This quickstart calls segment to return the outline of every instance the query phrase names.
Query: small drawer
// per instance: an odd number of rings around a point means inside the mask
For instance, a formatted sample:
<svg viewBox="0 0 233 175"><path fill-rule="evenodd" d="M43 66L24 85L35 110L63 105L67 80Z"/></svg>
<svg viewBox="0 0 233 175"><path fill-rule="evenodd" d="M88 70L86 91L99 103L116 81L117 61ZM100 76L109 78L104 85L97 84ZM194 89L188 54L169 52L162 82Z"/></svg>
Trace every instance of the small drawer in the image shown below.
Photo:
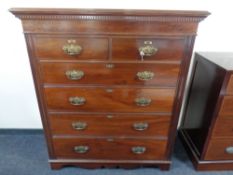
<svg viewBox="0 0 233 175"><path fill-rule="evenodd" d="M171 116L167 115L155 115L133 114L81 114L77 115L69 114L54 114L49 116L51 130L54 135L71 135L76 135L107 136L152 136L150 137L158 136L167 137L170 124Z"/></svg>
<svg viewBox="0 0 233 175"><path fill-rule="evenodd" d="M233 95L233 76L232 74L229 80L226 92L227 95Z"/></svg>
<svg viewBox="0 0 233 175"><path fill-rule="evenodd" d="M115 60L119 60L124 61L122 60L133 61L138 61L142 60L142 55L144 55L143 58L144 61L179 61L183 58L185 50L185 41L184 39L176 38L113 38L112 43L112 59Z"/></svg>
<svg viewBox="0 0 233 175"><path fill-rule="evenodd" d="M65 87L63 88L45 88L45 92L47 101L48 109L51 110L88 112L92 111L99 112L159 112L172 112L173 103L175 94L175 89L171 88L162 89L150 88L112 88L78 87Z"/></svg>
<svg viewBox="0 0 233 175"><path fill-rule="evenodd" d="M108 39L104 38L96 38L92 37L84 38L86 37L67 36L61 37L63 36L34 36L33 39L35 54L36 57L42 60L96 60L107 60L108 58Z"/></svg>
<svg viewBox="0 0 233 175"><path fill-rule="evenodd" d="M221 117L221 115L217 120L217 121L214 127L213 133L213 137L233 137L233 115L232 117L228 116Z"/></svg>
<svg viewBox="0 0 233 175"><path fill-rule="evenodd" d="M233 139L231 138L227 139L211 139L210 143L205 156L205 160L233 160Z"/></svg>
<svg viewBox="0 0 233 175"><path fill-rule="evenodd" d="M166 140L162 140L134 139L127 139L105 138L98 139L80 138L56 138L52 140L54 145L55 154L57 158L62 158L85 159L100 159L123 160L161 160L165 159L165 154L167 142Z"/></svg>
<svg viewBox="0 0 233 175"><path fill-rule="evenodd" d="M87 63L41 63L40 66L42 71L42 76L44 83L69 84L91 84L114 85L146 85L167 86L171 86L175 87L177 82L179 71L180 65L172 64L152 64L140 63L142 64L134 63Z"/></svg>
<svg viewBox="0 0 233 175"><path fill-rule="evenodd" d="M229 115L233 116L233 107L232 109L233 105L233 96L225 96L223 99L219 114L219 115L223 117L223 116L227 116Z"/></svg>

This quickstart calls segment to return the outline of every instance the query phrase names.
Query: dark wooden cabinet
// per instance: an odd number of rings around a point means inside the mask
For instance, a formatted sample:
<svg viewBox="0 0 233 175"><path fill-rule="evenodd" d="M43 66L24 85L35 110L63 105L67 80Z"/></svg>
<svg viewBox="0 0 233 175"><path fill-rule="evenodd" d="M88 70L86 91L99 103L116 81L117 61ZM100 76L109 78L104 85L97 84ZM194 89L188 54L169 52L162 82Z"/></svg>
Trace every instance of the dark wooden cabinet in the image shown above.
<svg viewBox="0 0 233 175"><path fill-rule="evenodd" d="M103 167L115 167L158 166L162 169L169 169L171 154L176 135L176 131L190 59L199 22L210 14L204 11L167 11L145 10L105 10L83 9L47 9L15 8L9 10L21 19L25 36L41 114L43 124L47 140L51 167L55 169L70 165L92 168Z"/></svg>
<svg viewBox="0 0 233 175"><path fill-rule="evenodd" d="M233 74L233 53L196 53L195 58L191 82L191 84L188 95L188 99L180 132L180 136L188 152L191 157L195 167L198 170L233 170L233 98L232 94L233 84L232 80Z"/></svg>

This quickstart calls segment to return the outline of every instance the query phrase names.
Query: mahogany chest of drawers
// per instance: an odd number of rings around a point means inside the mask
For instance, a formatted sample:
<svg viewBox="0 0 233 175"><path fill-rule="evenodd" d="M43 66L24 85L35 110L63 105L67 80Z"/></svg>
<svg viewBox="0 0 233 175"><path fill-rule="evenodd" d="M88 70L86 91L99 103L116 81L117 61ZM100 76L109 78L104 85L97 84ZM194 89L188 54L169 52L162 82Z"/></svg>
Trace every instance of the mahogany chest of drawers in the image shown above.
<svg viewBox="0 0 233 175"><path fill-rule="evenodd" d="M188 151L197 170L233 170L233 92L233 53L197 53L195 56L195 60L193 68L193 73L186 110L180 132L180 136Z"/></svg>
<svg viewBox="0 0 233 175"><path fill-rule="evenodd" d="M102 167L113 167L158 166L162 169L169 169L171 154L175 139L178 120L188 68L198 25L201 20L208 16L208 12L202 11L192 11L118 10L58 9L28 9L17 8L9 10L21 19L28 49L44 130L47 140L51 167L57 169L67 165L76 165L89 168Z"/></svg>

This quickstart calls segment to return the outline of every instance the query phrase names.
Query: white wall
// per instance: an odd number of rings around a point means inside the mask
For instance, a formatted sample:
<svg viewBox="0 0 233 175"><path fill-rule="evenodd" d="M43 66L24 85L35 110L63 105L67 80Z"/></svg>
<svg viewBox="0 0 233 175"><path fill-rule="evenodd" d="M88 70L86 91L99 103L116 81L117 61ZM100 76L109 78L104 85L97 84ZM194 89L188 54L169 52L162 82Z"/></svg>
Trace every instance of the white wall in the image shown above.
<svg viewBox="0 0 233 175"><path fill-rule="evenodd" d="M20 20L13 17L7 10L12 7L50 7L73 8L113 8L136 9L166 9L170 10L174 9L187 10L208 10L213 14L200 24L198 35L195 45L195 51L233 51L232 47L233 35L233 25L231 17L233 16L233 12L231 2L230 0L147 0L140 1L130 0L49 0L2 0L0 3L0 20L1 24L0 29L0 92L0 128L40 128L42 127L33 84L26 48L21 26Z"/></svg>

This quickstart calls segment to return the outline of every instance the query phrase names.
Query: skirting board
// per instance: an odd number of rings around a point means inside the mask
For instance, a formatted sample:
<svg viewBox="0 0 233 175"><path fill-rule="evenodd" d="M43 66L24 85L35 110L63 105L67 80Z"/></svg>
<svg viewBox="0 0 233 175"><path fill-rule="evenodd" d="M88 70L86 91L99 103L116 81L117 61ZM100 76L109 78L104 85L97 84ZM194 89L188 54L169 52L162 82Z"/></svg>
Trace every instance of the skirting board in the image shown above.
<svg viewBox="0 0 233 175"><path fill-rule="evenodd" d="M42 134L44 133L42 129L0 129L0 136L1 134L8 135L25 135L38 134Z"/></svg>

